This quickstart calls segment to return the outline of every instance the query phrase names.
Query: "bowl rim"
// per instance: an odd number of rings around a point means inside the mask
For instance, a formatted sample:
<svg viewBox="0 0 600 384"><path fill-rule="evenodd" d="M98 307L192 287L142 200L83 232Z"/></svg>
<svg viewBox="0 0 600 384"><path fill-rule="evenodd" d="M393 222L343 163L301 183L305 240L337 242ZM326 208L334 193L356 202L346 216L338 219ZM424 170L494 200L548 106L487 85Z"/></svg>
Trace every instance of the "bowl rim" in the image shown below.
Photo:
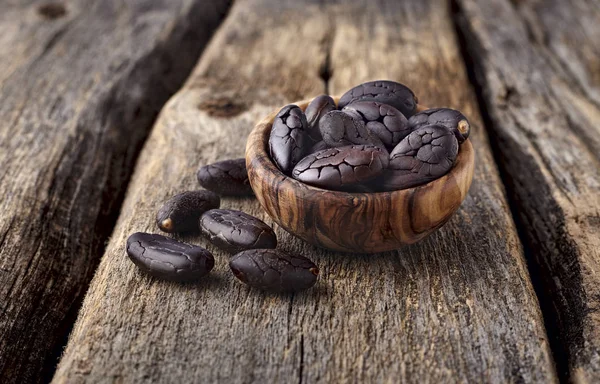
<svg viewBox="0 0 600 384"><path fill-rule="evenodd" d="M291 187L295 190L311 191L317 193L327 193L341 199L356 198L366 195L384 198L392 195L413 193L416 190L430 186L436 183L444 183L451 177L461 168L474 167L474 150L472 144L468 138L460 145L458 154L455 162L452 168L444 175L427 183L412 187L397 190L374 192L350 192L325 189L306 184L283 173L275 164L271 158L268 149L268 141L273 122L277 114L281 108L279 108L262 119L255 125L248 138L245 153L247 168L253 160L259 158L263 158L267 161L261 161L260 163L265 170L286 181L291 183ZM296 105L304 111L308 105L315 97L287 104ZM420 104L416 106L418 112L430 109ZM337 106L340 96L332 96ZM263 143L259 146L254 146L250 145L255 141ZM470 179L468 186L472 183L472 170Z"/></svg>

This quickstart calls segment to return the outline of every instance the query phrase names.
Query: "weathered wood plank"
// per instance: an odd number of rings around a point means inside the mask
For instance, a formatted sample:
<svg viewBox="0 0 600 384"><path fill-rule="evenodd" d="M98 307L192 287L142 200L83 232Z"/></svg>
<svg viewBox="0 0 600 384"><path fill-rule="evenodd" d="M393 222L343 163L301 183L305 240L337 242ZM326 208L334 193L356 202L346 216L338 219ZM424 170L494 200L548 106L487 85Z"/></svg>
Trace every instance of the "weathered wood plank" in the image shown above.
<svg viewBox="0 0 600 384"><path fill-rule="evenodd" d="M471 54L497 146L512 200L523 224L531 252L541 276L545 291L552 301L553 313L549 315L557 321L562 344L566 348L569 374L574 382L600 382L600 317L597 310L600 293L600 131L600 8L597 1L576 0L520 1L511 3L507 1L459 0L462 27Z"/></svg>
<svg viewBox="0 0 600 384"><path fill-rule="evenodd" d="M190 72L201 50L227 9L227 1L204 2L199 0L153 1L74 0L69 2L11 1L0 2L0 216L0 379L3 383L40 381L45 360L51 372L56 364L56 355L52 361L54 345L65 339L114 223L136 157L158 111Z"/></svg>
<svg viewBox="0 0 600 384"><path fill-rule="evenodd" d="M212 42L186 86L167 104L139 160L118 224L90 289L54 380L58 383L110 380L181 382L415 382L489 381L552 382L556 379L539 308L528 275L521 250L456 43L446 1L356 1L343 5L312 5L295 1L239 0ZM186 239L210 247L218 261L211 278L199 284L185 286L156 281L139 273L124 255L125 240L133 231L156 231L153 219L156 209L170 194L197 187L195 171L200 164L243 154L246 136L256 121L283 103L322 93L331 74L331 91L336 94L359 82L376 78L393 78L411 85L425 103L458 107L473 119L477 166L474 184L460 211L441 231L419 244L390 253L371 255L338 254L314 248L277 228L281 247L309 255L321 266L322 278L314 290L291 296L266 295L241 286L228 271L227 256L196 236ZM254 199L224 199L221 206L237 208L266 219L265 214Z"/></svg>

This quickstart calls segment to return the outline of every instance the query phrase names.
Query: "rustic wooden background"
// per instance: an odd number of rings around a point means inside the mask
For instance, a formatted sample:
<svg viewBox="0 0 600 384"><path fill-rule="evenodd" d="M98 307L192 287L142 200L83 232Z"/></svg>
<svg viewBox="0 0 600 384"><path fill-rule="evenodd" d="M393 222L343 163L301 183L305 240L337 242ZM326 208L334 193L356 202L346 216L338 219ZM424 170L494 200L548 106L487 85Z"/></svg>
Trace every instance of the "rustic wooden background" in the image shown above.
<svg viewBox="0 0 600 384"><path fill-rule="evenodd" d="M600 168L600 7L596 0L350 0L346 1L292 0L67 0L63 1L9 0L0 2L0 352L0 382L160 382L292 383L366 382L563 382L592 383L600 381ZM245 139L255 122L280 105L324 93L341 94L351 86L372 79L393 79L409 85L426 105L458 108L471 119L477 161L473 186L458 213L446 226L419 244L388 253L371 255L340 254L317 249L276 228L282 248L309 255L323 271L316 288L296 295L268 295L240 285L228 271L227 256L196 236L184 239L210 248L218 263L209 279L188 286L157 281L139 273L124 254L125 239L134 231L158 232L153 219L159 204L174 193L198 187L194 172L205 163L243 155ZM271 222L253 198L223 200L222 206L240 209Z"/></svg>

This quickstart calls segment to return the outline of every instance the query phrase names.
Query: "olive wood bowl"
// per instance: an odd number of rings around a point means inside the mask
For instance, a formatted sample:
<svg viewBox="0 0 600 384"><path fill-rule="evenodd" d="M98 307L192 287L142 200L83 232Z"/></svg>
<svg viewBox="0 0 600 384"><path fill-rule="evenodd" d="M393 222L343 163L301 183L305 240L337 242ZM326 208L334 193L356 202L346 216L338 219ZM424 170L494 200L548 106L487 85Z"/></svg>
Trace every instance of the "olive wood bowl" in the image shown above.
<svg viewBox="0 0 600 384"><path fill-rule="evenodd" d="M474 169L474 152L470 139L462 143L454 166L446 175L421 186L395 191L371 193L354 193L326 190L305 184L283 174L272 161L269 154L268 143L271 127L278 109L258 123L249 136L246 148L246 162L250 184L259 202L273 220L290 233L316 246L342 252L371 253L389 251L419 241L443 225L459 207L471 185ZM311 100L294 103L304 110ZM340 98L333 98L337 103ZM418 110L427 109L421 106Z"/></svg>

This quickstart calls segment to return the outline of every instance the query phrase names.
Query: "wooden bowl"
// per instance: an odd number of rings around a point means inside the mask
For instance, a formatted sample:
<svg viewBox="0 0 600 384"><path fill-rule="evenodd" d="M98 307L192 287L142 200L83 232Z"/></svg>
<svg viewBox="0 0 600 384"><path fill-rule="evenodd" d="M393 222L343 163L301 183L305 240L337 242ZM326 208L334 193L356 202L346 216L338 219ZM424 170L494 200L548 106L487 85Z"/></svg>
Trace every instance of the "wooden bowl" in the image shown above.
<svg viewBox="0 0 600 384"><path fill-rule="evenodd" d="M272 124L278 111L274 111L255 126L248 139L246 149L246 163L251 186L260 203L274 221L290 233L314 245L337 251L364 253L372 253L393 250L420 240L442 226L458 208L469 190L474 170L474 150L469 139L462 144L454 167L444 176L421 186L397 191L372 193L354 193L325 190L305 184L283 174L270 159L268 142ZM296 103L303 111L311 100Z"/></svg>

